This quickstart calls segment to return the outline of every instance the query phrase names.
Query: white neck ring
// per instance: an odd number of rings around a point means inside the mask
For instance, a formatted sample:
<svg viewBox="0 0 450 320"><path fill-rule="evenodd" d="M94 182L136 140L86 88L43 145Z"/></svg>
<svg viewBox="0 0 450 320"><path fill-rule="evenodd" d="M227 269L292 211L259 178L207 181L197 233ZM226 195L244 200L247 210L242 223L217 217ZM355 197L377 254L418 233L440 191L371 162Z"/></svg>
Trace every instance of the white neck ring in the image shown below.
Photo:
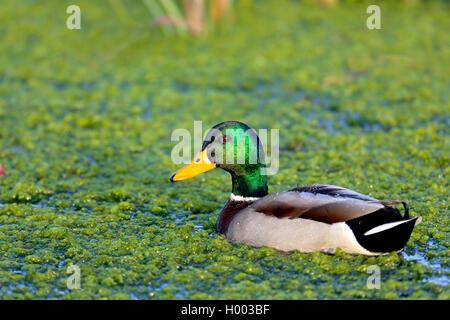
<svg viewBox="0 0 450 320"><path fill-rule="evenodd" d="M230 198L230 200L237 201L251 202L261 199L258 197L245 197L233 194L234 193L231 193Z"/></svg>

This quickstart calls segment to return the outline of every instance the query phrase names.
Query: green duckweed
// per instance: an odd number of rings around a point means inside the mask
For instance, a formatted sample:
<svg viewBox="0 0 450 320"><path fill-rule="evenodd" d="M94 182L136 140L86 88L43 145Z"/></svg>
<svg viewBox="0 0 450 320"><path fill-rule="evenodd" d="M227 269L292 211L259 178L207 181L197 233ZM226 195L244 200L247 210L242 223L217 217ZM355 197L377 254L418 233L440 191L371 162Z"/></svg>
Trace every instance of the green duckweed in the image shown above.
<svg viewBox="0 0 450 320"><path fill-rule="evenodd" d="M7 1L0 11L0 157L6 176L0 178L0 298L10 299L449 299L449 222L448 205L449 143L448 134L449 116L448 87L449 31L448 3L438 1L410 4L381 2L382 30L368 30L365 26L367 2L345 1L333 8L323 8L310 1L266 1L250 9L234 9L234 24L217 26L203 37L166 37L150 27L135 28L119 22L108 3L80 0L82 30L68 30L65 26L67 1L37 5L32 1ZM224 120L240 120L255 128L280 129L280 171L269 179L270 192L286 190L302 184L327 183L344 186L381 199L402 199L408 201L413 215L421 215L424 221L416 227L403 253L376 257L349 255L339 250L335 255L293 252L285 253L269 248L254 248L230 243L215 231L215 222L232 189L228 174L216 170L177 184L169 183L170 174L180 167L171 161L171 132L179 127L193 131L193 120L202 120L204 130ZM67 267L73 265L80 267L81 289L73 290L67 288ZM134 20L148 21L149 17L140 1L127 4ZM381 288L368 289L369 266L380 266Z"/></svg>

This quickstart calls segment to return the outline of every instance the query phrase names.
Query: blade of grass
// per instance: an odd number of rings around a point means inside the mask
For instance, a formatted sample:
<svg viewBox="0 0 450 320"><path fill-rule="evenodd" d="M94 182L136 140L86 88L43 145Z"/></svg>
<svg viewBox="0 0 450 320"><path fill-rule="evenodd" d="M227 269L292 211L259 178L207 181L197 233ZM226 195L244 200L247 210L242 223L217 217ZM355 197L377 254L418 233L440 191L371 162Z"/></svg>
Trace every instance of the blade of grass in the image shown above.
<svg viewBox="0 0 450 320"><path fill-rule="evenodd" d="M143 2L153 19L157 19L162 17L164 16L164 12L163 11L159 6L157 1L153 0L143 0ZM168 34L173 34L173 29L169 27L169 28L162 26L161 30L162 28L163 33Z"/></svg>
<svg viewBox="0 0 450 320"><path fill-rule="evenodd" d="M160 4L164 9L169 17L174 18L177 20L182 21L184 20L184 16L181 12L176 4L171 0L160 0ZM180 25L176 25L176 29L179 34L183 34L187 32L186 31L185 27Z"/></svg>
<svg viewBox="0 0 450 320"><path fill-rule="evenodd" d="M204 10L204 0L183 0L183 5L185 13L187 24L190 32L195 35L200 35L204 30L204 21L205 17Z"/></svg>
<svg viewBox="0 0 450 320"><path fill-rule="evenodd" d="M152 16L154 18L158 18L164 15L164 14L163 10L159 7L158 2L154 0L143 0L144 5L145 5Z"/></svg>
<svg viewBox="0 0 450 320"><path fill-rule="evenodd" d="M171 0L160 0L161 6L165 9L169 16L179 19L183 19L184 17L183 15L175 3Z"/></svg>

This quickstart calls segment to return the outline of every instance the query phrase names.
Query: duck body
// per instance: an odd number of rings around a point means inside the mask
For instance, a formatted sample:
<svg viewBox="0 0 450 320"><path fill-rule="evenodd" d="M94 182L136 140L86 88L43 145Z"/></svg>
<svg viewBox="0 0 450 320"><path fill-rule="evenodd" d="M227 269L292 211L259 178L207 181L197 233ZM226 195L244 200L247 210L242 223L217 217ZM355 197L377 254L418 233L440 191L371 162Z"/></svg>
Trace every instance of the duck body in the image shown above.
<svg viewBox="0 0 450 320"><path fill-rule="evenodd" d="M232 179L232 192L229 200L221 212L217 221L217 231L226 236L229 241L257 247L267 246L283 251L298 250L302 252L320 251L333 254L338 247L349 254L380 255L402 250L409 239L415 225L421 221L420 217L410 217L407 202L396 200L382 201L346 188L325 184L306 185L282 192L268 194L267 180L264 174L262 161L263 157L258 157L257 163L247 164L248 154L244 163L236 161L232 163L217 161L217 155L225 154L226 147L231 148L235 157L242 145L248 147L253 145L253 150L262 151L258 137L249 127L239 122L232 121L219 124L212 128L206 137L201 151L190 164L181 169L171 176L172 182L186 179L218 167L230 172ZM240 144L233 137L242 135L242 131L246 131L247 140L237 139L246 143ZM403 217L398 209L391 205L402 204L405 212Z"/></svg>
<svg viewBox="0 0 450 320"><path fill-rule="evenodd" d="M217 230L225 235L232 242L240 243L257 247L272 247L282 251L298 250L302 252L308 252L319 251L327 253L335 253L337 247L348 253L370 255L380 255L395 251L400 251L405 246L414 227L419 217L401 216L399 210L386 205L375 199L344 188L331 185L307 185L293 190L271 194L261 198L248 198L232 195L221 213L217 222Z"/></svg>

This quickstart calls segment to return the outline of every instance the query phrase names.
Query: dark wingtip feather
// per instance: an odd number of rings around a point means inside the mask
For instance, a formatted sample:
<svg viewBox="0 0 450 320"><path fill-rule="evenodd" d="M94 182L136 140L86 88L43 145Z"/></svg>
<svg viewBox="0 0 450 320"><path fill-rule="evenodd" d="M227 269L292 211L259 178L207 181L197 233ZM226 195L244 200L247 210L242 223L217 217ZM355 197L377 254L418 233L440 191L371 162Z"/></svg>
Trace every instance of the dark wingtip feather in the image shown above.
<svg viewBox="0 0 450 320"><path fill-rule="evenodd" d="M402 217L397 209L386 207L371 214L347 221L346 224L350 227L354 234L356 239L361 246L371 252L384 253L402 250L408 241L416 223L421 218L418 216L410 219ZM377 232L368 234L368 231L379 226L395 222L402 222L403 220L404 222L384 230Z"/></svg>

